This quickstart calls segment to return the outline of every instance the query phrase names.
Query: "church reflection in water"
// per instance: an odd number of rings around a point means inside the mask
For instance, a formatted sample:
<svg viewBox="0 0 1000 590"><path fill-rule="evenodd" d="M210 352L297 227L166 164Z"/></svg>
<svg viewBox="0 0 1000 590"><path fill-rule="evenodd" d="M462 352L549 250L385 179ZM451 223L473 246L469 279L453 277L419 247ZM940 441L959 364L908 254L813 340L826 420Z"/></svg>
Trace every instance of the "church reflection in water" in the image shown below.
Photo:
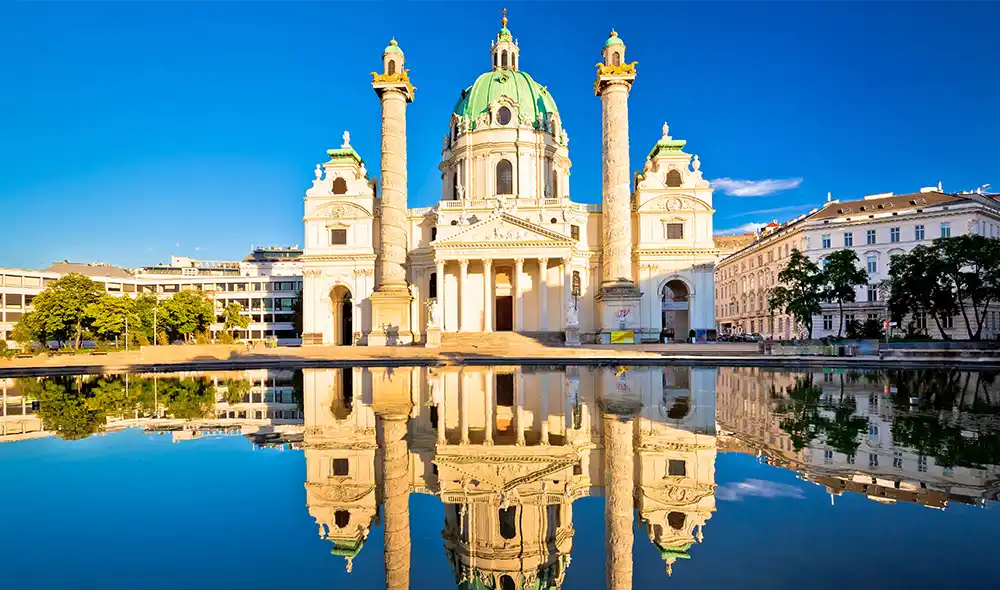
<svg viewBox="0 0 1000 590"><path fill-rule="evenodd" d="M571 367L485 367L303 370L307 504L333 554L345 557L348 571L380 517L384 530L386 587L393 589L410 587L410 493L436 495L444 505L443 546L460 588L560 588L570 563L574 536L573 501L586 496L605 496L607 587L631 589L634 518L661 554L667 573L703 538L702 529L715 510L715 369L686 367L596 368Z"/></svg>

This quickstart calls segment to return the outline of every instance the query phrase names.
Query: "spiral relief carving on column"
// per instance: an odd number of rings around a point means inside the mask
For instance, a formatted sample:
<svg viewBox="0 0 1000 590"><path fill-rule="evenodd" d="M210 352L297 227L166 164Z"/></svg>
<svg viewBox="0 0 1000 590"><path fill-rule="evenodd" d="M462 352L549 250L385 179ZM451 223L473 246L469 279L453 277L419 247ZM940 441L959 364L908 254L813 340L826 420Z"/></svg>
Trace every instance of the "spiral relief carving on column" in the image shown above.
<svg viewBox="0 0 1000 590"><path fill-rule="evenodd" d="M387 589L404 590L409 589L410 551L410 527L408 507L409 495L409 455L406 439L407 427L406 416L400 417L378 417L385 446L383 468L384 503L384 558Z"/></svg>
<svg viewBox="0 0 1000 590"><path fill-rule="evenodd" d="M634 489L633 470L633 421L614 414L605 413L603 418L605 458L605 473L606 563L607 587L613 590L627 590L632 588L633 565L632 561L633 535L633 495Z"/></svg>
<svg viewBox="0 0 1000 590"><path fill-rule="evenodd" d="M628 136L627 86L623 84L610 84L601 95L603 128L603 225L604 229L603 244L603 282L608 283L623 279L631 280L631 232Z"/></svg>
<svg viewBox="0 0 1000 590"><path fill-rule="evenodd" d="M405 116L406 98L399 92L387 91L382 96L382 180L380 237L381 241L380 284L383 288L394 289L405 288L405 268L407 247L406 236L406 121Z"/></svg>

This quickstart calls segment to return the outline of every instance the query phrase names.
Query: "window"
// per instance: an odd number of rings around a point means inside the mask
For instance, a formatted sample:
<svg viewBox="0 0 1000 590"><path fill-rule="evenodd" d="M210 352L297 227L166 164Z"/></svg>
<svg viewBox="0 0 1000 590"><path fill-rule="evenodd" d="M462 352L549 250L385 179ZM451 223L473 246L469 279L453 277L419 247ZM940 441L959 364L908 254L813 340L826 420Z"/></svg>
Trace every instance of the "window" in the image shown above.
<svg viewBox="0 0 1000 590"><path fill-rule="evenodd" d="M347 245L347 229L330 229L330 235L331 245Z"/></svg>
<svg viewBox="0 0 1000 590"><path fill-rule="evenodd" d="M341 177L336 177L332 183L332 192L337 195L346 194L348 189L346 180Z"/></svg>
<svg viewBox="0 0 1000 590"><path fill-rule="evenodd" d="M500 508L498 512L499 525L501 536L505 539L513 539L516 535L516 506L511 506L506 508Z"/></svg>
<svg viewBox="0 0 1000 590"><path fill-rule="evenodd" d="M680 187L682 183L681 175L679 171L674 169L669 171L666 176L666 187Z"/></svg>
<svg viewBox="0 0 1000 590"><path fill-rule="evenodd" d="M497 110L497 120L500 125L506 125L510 123L511 117L511 111L505 106L504 106Z"/></svg>
<svg viewBox="0 0 1000 590"><path fill-rule="evenodd" d="M921 330L927 330L927 317L926 313L922 312L918 312L913 314L913 322L916 329Z"/></svg>
<svg viewBox="0 0 1000 590"><path fill-rule="evenodd" d="M950 329L954 328L954 316L945 316L942 320L942 324L945 329Z"/></svg>
<svg viewBox="0 0 1000 590"><path fill-rule="evenodd" d="M428 291L428 298L437 298L437 273L431 273L429 278Z"/></svg>
<svg viewBox="0 0 1000 590"><path fill-rule="evenodd" d="M828 449L824 450L824 464L828 464L832 463L834 456L834 454L832 450Z"/></svg>
<svg viewBox="0 0 1000 590"><path fill-rule="evenodd" d="M914 235L914 239L917 241L921 241L925 239L925 230L924 225L920 224L915 226Z"/></svg>
<svg viewBox="0 0 1000 590"><path fill-rule="evenodd" d="M396 73L396 67L395 62L394 60L390 60L388 64L387 72L390 76Z"/></svg>
<svg viewBox="0 0 1000 590"><path fill-rule="evenodd" d="M869 456L869 467L879 467L879 462L878 457L875 453L870 453Z"/></svg>
<svg viewBox="0 0 1000 590"><path fill-rule="evenodd" d="M890 243L898 243L900 240L900 227L894 227L890 229Z"/></svg>
<svg viewBox="0 0 1000 590"><path fill-rule="evenodd" d="M902 453L899 451L893 451L893 468L899 469L903 469L903 464Z"/></svg>
<svg viewBox="0 0 1000 590"><path fill-rule="evenodd" d="M867 287L867 302L878 302L878 286L870 283Z"/></svg>
<svg viewBox="0 0 1000 590"><path fill-rule="evenodd" d="M349 473L349 462L347 458L335 458L332 463L333 475L336 476L347 476Z"/></svg>
<svg viewBox="0 0 1000 590"><path fill-rule="evenodd" d="M338 510L334 513L335 525L339 528L344 528L348 526L350 522L350 512L347 510Z"/></svg>
<svg viewBox="0 0 1000 590"><path fill-rule="evenodd" d="M845 232L844 235L844 247L852 247L853 245L853 233L851 232Z"/></svg>
<svg viewBox="0 0 1000 590"><path fill-rule="evenodd" d="M504 159L499 161L496 167L496 194L513 194L512 166L510 161Z"/></svg>
<svg viewBox="0 0 1000 590"><path fill-rule="evenodd" d="M666 223L666 239L683 239L684 235L683 227L683 223Z"/></svg>
<svg viewBox="0 0 1000 590"><path fill-rule="evenodd" d="M879 428L877 424L870 424L868 430L868 439L871 441L877 441L879 434Z"/></svg>
<svg viewBox="0 0 1000 590"><path fill-rule="evenodd" d="M869 255L866 257L867 271L870 274L876 274L878 271L877 257L874 255Z"/></svg>
<svg viewBox="0 0 1000 590"><path fill-rule="evenodd" d="M832 330L833 326L833 315L823 315L823 330Z"/></svg>
<svg viewBox="0 0 1000 590"><path fill-rule="evenodd" d="M577 225L571 225L570 229L571 231L571 235L572 239L577 240L581 239L580 238L580 227Z"/></svg>
<svg viewBox="0 0 1000 590"><path fill-rule="evenodd" d="M551 188L551 194L552 198L559 198L558 187L558 170L552 169Z"/></svg>
<svg viewBox="0 0 1000 590"><path fill-rule="evenodd" d="M430 230L430 241L435 241L437 238L437 227L432 227Z"/></svg>
<svg viewBox="0 0 1000 590"><path fill-rule="evenodd" d="M872 244L876 244L876 230L867 230L866 235L866 243L870 245Z"/></svg>
<svg viewBox="0 0 1000 590"><path fill-rule="evenodd" d="M820 247L825 248L830 248L831 246L831 235L829 234L823 234L821 237L822 246Z"/></svg>
<svg viewBox="0 0 1000 590"><path fill-rule="evenodd" d="M675 530L683 530L686 520L686 515L681 512L671 511L667 516L667 522L670 527Z"/></svg>
<svg viewBox="0 0 1000 590"><path fill-rule="evenodd" d="M950 222L942 222L940 225L940 237L944 238L951 237L951 233Z"/></svg>
<svg viewBox="0 0 1000 590"><path fill-rule="evenodd" d="M501 54L501 67L505 68L508 67L508 54L506 50L504 50Z"/></svg>
<svg viewBox="0 0 1000 590"><path fill-rule="evenodd" d="M668 461L668 476L686 476L686 463L684 460L670 459Z"/></svg>
<svg viewBox="0 0 1000 590"><path fill-rule="evenodd" d="M927 472L927 457L921 454L918 458L918 472Z"/></svg>

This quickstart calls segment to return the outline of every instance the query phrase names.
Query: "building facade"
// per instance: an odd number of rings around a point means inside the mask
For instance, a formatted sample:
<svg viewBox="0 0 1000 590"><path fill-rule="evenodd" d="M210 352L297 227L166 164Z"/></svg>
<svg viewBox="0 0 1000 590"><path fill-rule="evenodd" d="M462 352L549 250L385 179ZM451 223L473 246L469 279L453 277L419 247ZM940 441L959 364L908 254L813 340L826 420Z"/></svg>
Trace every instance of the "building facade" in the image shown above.
<svg viewBox="0 0 1000 590"><path fill-rule="evenodd" d="M71 273L82 274L99 283L110 295L135 297L148 292L162 299L182 291L196 291L211 299L218 314L231 302L239 303L252 321L246 330L238 330L233 334L239 338L250 339L277 338L281 343L292 344L299 342L295 306L302 288L301 250L297 248L255 248L243 261L209 261L173 256L169 265L146 266L128 270L104 264L55 263L43 270L0 268L0 340L10 340L13 328L25 313L31 310L31 301L46 287L59 278ZM212 337L224 328L220 322L210 327Z"/></svg>
<svg viewBox="0 0 1000 590"><path fill-rule="evenodd" d="M509 331L533 334L560 333L575 327L586 341L609 340L611 330L631 330L641 338L658 339L664 334L683 340L692 329L701 337L714 327L712 269L718 253L712 238L712 190L702 176L700 159L685 152L685 141L672 138L667 125L634 178L628 160L627 97L636 75L635 64L625 62L625 43L613 31L602 48L595 91L602 101L604 180L602 205L585 204L571 199L569 137L552 94L522 69L522 55L504 20L489 52L489 70L461 92L448 121L441 153L442 200L431 208L406 207L405 112L414 95L403 53L395 40L384 50L382 69L372 84L382 103L382 183L372 179L346 133L342 147L328 151L330 160L316 167L316 177L305 198L305 253L303 257L305 315L304 342L318 344L423 343L428 324L446 333ZM596 186L576 189L594 194Z"/></svg>
<svg viewBox="0 0 1000 590"><path fill-rule="evenodd" d="M856 289L855 301L844 305L845 321L886 320L886 306L880 284L887 279L892 256L910 251L917 245L930 243L933 239L972 233L990 237L1000 237L1000 208L993 197L974 193L948 194L937 188L926 188L917 193L896 195L890 193L873 195L853 201L828 200L823 206L784 224L771 223L763 229L753 243L721 259L715 268L716 320L722 333L760 333L764 338L782 339L804 336L804 330L790 316L768 307L768 292L778 284L778 275L785 266L792 250L798 250L821 266L831 253L844 248L853 248L869 278L867 284ZM813 337L836 336L841 325L836 303L824 303L821 314L813 318ZM942 335L930 318L909 316L899 330L910 322L936 338ZM945 333L963 339L967 334L963 316L959 315L945 322ZM1000 332L997 311L987 316L982 337L993 338Z"/></svg>

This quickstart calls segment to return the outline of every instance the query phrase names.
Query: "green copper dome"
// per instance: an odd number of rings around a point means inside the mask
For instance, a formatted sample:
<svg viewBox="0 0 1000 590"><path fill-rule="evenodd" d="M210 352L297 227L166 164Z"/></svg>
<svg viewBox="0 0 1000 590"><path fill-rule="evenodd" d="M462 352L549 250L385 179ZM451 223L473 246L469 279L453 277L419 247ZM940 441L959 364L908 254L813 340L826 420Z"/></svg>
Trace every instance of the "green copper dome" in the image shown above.
<svg viewBox="0 0 1000 590"><path fill-rule="evenodd" d="M604 46L606 48L613 45L622 45L624 44L621 38L620 38L615 30L612 30Z"/></svg>
<svg viewBox="0 0 1000 590"><path fill-rule="evenodd" d="M383 55L387 53L394 53L403 56L403 52L399 46L395 38L392 38L389 45L385 49Z"/></svg>
<svg viewBox="0 0 1000 590"><path fill-rule="evenodd" d="M473 85L463 91L453 110L455 114L466 117L473 131L477 126L477 118L482 114L490 111L490 106L503 96L508 97L517 104L519 115L529 115L534 127L538 128L539 115L546 120L549 114L558 114L554 99L545 87L537 83L526 72L507 69L502 69L485 73L479 76Z"/></svg>

